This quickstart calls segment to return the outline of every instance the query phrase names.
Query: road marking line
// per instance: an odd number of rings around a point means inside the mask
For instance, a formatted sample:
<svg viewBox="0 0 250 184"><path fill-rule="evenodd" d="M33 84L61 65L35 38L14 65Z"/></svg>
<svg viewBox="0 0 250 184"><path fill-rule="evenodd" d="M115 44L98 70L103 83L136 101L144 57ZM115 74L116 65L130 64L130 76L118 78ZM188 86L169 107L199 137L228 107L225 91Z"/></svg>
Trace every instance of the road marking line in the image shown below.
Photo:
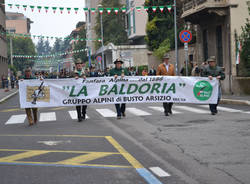
<svg viewBox="0 0 250 184"><path fill-rule="evenodd" d="M243 113L248 114L250 114L250 111L246 111L248 112L244 111Z"/></svg>
<svg viewBox="0 0 250 184"><path fill-rule="evenodd" d="M22 153L17 154L9 156L3 157L0 158L0 162L11 162L27 158L40 155L45 154L50 152L48 151L43 151L39 150L41 151L29 151Z"/></svg>
<svg viewBox="0 0 250 184"><path fill-rule="evenodd" d="M24 123L24 122L26 118L26 114L22 114L20 115L12 115L9 120L5 123L5 125L10 124L19 124Z"/></svg>
<svg viewBox="0 0 250 184"><path fill-rule="evenodd" d="M10 112L17 111L21 111L23 109L17 108L13 109L8 109L0 111L1 112Z"/></svg>
<svg viewBox="0 0 250 184"><path fill-rule="evenodd" d="M41 113L40 116L40 121L39 119L40 122L51 121L56 121L56 113L54 112L50 112L46 113Z"/></svg>
<svg viewBox="0 0 250 184"><path fill-rule="evenodd" d="M221 111L230 112L241 112L241 113L244 111L231 108L223 107L218 106L217 109ZM200 105L200 107L209 107L209 105Z"/></svg>
<svg viewBox="0 0 250 184"><path fill-rule="evenodd" d="M104 117L116 117L117 115L115 112L109 109L96 109L96 111Z"/></svg>
<svg viewBox="0 0 250 184"><path fill-rule="evenodd" d="M68 111L71 117L71 119L75 120L78 119L77 115L77 111L75 110L71 111ZM88 115L86 113L86 119L89 119Z"/></svg>
<svg viewBox="0 0 250 184"><path fill-rule="evenodd" d="M82 163L94 160L111 155L121 155L121 153L117 152L97 152L77 151L72 151L52 150L32 150L12 149L0 149L0 152L24 152L0 158L0 164L6 164L21 165L32 164L37 165L58 166L66 167L75 166L94 167L115 168L133 168L132 166L116 165L93 164L84 164ZM57 162L43 162L25 161L21 161L19 160L25 159L36 156L39 156L43 154L47 154L48 153L79 153L84 154L86 155L82 155L65 160L64 160Z"/></svg>
<svg viewBox="0 0 250 184"><path fill-rule="evenodd" d="M139 168L143 168L143 167L139 161L138 161L130 154L114 139L110 136L106 136L105 138L117 149L119 153L123 155L123 156L133 167L137 169Z"/></svg>
<svg viewBox="0 0 250 184"><path fill-rule="evenodd" d="M83 138L105 138L105 136L97 136L81 135L36 135L20 134L0 134L0 137L68 137Z"/></svg>
<svg viewBox="0 0 250 184"><path fill-rule="evenodd" d="M17 149L0 149L0 151L5 152L28 152L35 151L39 152L40 151L44 151L54 153L78 153L82 154L80 153L84 154L87 153L85 154L95 153L106 154L104 153L115 155L121 155L121 153L117 152L98 152L82 151L66 150L33 150Z"/></svg>
<svg viewBox="0 0 250 184"><path fill-rule="evenodd" d="M163 170L159 167L150 167L149 169L154 173L160 177L167 177L171 176L171 175Z"/></svg>
<svg viewBox="0 0 250 184"><path fill-rule="evenodd" d="M105 157L112 155L114 154L110 153L100 153L94 152L92 153L91 153L83 155L78 156L68 159L57 162L56 163L56 164L71 165L78 165L82 163L86 163L86 162L94 160Z"/></svg>
<svg viewBox="0 0 250 184"><path fill-rule="evenodd" d="M142 110L135 108L127 108L126 110L131 113L137 116L145 116L152 115L152 114Z"/></svg>
<svg viewBox="0 0 250 184"><path fill-rule="evenodd" d="M89 168L96 168L113 169L123 169L134 168L131 166L114 165L106 165L92 164L88 164L72 165L68 165L58 164L51 162L52 163L44 162L0 162L0 165L20 165L37 166L46 166L63 167L68 167Z"/></svg>
<svg viewBox="0 0 250 184"><path fill-rule="evenodd" d="M210 112L206 110L202 110L200 109L187 106L175 106L175 108L187 111L196 113L205 114L210 113Z"/></svg>
<svg viewBox="0 0 250 184"><path fill-rule="evenodd" d="M150 184L163 184L152 174L147 169L143 168L139 168L141 169L136 169L139 174Z"/></svg>
<svg viewBox="0 0 250 184"><path fill-rule="evenodd" d="M155 106L149 106L149 108L157 111L164 112L164 108L163 107ZM175 110L172 110L173 114L180 114L183 113Z"/></svg>

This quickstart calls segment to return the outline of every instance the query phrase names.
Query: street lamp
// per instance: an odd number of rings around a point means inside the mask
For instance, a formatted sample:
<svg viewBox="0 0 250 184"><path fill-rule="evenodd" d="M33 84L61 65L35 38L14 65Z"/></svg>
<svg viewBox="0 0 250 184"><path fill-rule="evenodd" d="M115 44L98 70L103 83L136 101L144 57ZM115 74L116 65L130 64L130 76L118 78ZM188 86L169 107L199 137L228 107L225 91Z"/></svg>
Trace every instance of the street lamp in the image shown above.
<svg viewBox="0 0 250 184"><path fill-rule="evenodd" d="M103 36L103 22L102 13L100 13L100 17L101 29L101 35L102 49L102 66L104 72L104 51ZM102 8L102 5L100 4L99 3L98 8Z"/></svg>

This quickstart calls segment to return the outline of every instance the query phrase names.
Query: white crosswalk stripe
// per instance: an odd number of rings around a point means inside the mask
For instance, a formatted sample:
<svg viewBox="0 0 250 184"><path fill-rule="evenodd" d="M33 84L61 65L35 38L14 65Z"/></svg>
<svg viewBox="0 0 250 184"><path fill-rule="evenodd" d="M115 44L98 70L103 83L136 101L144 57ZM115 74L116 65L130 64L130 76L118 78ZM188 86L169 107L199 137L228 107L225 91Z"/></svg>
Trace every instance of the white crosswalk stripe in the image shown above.
<svg viewBox="0 0 250 184"><path fill-rule="evenodd" d="M216 108L220 111L231 112L241 112L241 113L244 111L240 110L239 110L231 108L223 107L219 106ZM208 107L208 105L198 105L201 107Z"/></svg>
<svg viewBox="0 0 250 184"><path fill-rule="evenodd" d="M157 111L164 112L164 108L163 107L155 106L149 106L149 108L154 110ZM183 113L175 110L172 110L173 114L180 114Z"/></svg>
<svg viewBox="0 0 250 184"><path fill-rule="evenodd" d="M22 114L20 115L12 115L9 120L4 124L6 125L15 124L19 124L24 123L24 122L26 118L26 114Z"/></svg>
<svg viewBox="0 0 250 184"><path fill-rule="evenodd" d="M73 118L74 120L78 118L77 115L77 111L75 110L73 111L68 111L72 120ZM86 113L86 119L89 119L88 115Z"/></svg>
<svg viewBox="0 0 250 184"><path fill-rule="evenodd" d="M211 112L207 110L204 110L192 107L186 106L175 106L175 108L187 111L201 114L206 114Z"/></svg>
<svg viewBox="0 0 250 184"><path fill-rule="evenodd" d="M127 110L128 112L133 114L134 115L139 116L143 116L152 115L152 114L142 110L135 108L126 108L126 112Z"/></svg>
<svg viewBox="0 0 250 184"><path fill-rule="evenodd" d="M96 109L96 111L104 117L116 117L117 115L115 112L109 109Z"/></svg>
<svg viewBox="0 0 250 184"><path fill-rule="evenodd" d="M48 112L46 113L40 113L40 121L39 119L40 122L51 121L56 121L56 113L54 112Z"/></svg>

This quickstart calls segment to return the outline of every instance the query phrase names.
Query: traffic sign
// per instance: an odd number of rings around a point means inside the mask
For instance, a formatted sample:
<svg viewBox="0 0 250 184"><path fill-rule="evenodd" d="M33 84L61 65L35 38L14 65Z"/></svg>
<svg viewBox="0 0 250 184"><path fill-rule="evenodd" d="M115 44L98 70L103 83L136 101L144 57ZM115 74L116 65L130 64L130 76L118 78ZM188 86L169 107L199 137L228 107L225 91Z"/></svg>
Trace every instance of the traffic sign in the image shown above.
<svg viewBox="0 0 250 184"><path fill-rule="evenodd" d="M101 63L102 61L102 57L101 56L97 56L96 59L97 61Z"/></svg>
<svg viewBox="0 0 250 184"><path fill-rule="evenodd" d="M181 42L185 43L189 43L192 39L192 33L191 32L187 30L184 30L180 32L179 37L181 41Z"/></svg>

